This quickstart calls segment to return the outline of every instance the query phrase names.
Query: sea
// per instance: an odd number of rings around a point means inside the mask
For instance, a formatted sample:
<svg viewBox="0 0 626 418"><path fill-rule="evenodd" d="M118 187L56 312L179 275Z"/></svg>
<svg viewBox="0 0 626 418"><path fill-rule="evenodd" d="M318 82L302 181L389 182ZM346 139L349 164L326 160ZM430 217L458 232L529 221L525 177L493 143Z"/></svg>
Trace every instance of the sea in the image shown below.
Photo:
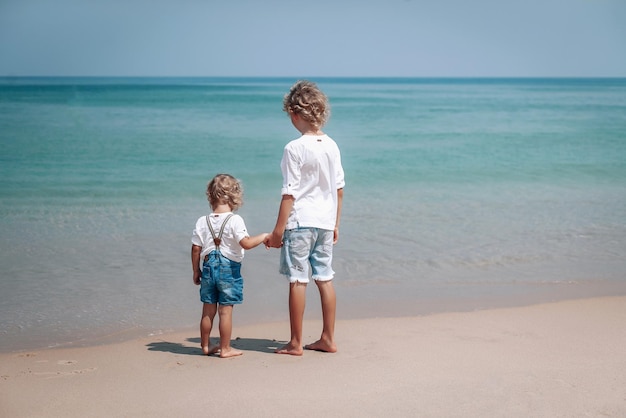
<svg viewBox="0 0 626 418"><path fill-rule="evenodd" d="M335 285L338 297L338 319L411 316L522 305L569 299L626 294L626 79L556 78L312 78L329 97L332 115L324 129L339 145L346 177L340 236L334 252ZM168 332L186 330L195 338L202 308L190 265L191 234L197 218L210 212L205 194L206 184L216 173L230 173L242 181L245 201L240 211L251 234L272 231L278 211L281 185L280 161L285 144L299 135L282 109L282 98L297 78L7 78L0 78L0 352L11 352L55 347L88 346L143 337L163 338ZM243 264L245 301L234 309L234 338L240 326L283 321L288 339L287 280L278 273L279 250L260 247L247 251ZM320 319L319 297L313 283L307 291L306 319ZM318 328L304 333L317 338Z"/></svg>

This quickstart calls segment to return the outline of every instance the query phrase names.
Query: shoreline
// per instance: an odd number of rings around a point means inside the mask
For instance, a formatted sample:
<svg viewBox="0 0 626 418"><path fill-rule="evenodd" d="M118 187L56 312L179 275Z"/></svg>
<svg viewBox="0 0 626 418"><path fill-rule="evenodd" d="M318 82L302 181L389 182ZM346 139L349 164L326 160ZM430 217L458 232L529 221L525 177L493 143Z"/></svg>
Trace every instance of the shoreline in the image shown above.
<svg viewBox="0 0 626 418"><path fill-rule="evenodd" d="M626 282L605 281L600 284L593 282L564 282L524 285L516 284L517 289L514 293L509 291L510 283L480 289L468 284L466 291L460 294L457 286L452 294L447 294L442 289L437 297L431 291L417 296L413 290L396 295L396 300L392 300L390 293L376 302L372 296L380 297L381 293L389 293L388 285L357 288L347 287L339 281L336 287L338 298L338 320L365 320L383 318L394 318L419 317L451 313L463 313L488 310L527 307L541 304L609 297L626 297ZM197 309L191 314L187 325L158 327L135 326L115 329L106 329L100 333L91 330L92 334L65 341L44 344L32 343L0 350L0 354L16 354L32 351L96 347L163 335L197 331L201 308L201 302L195 301ZM241 305L237 305L233 325L233 332L238 327L253 327L271 323L281 323L288 329L287 293L282 284L272 290L279 293L266 292L262 298L249 298ZM307 296L307 305L305 313L305 320L314 321L322 317L316 289L309 289ZM275 299L271 302L275 308L268 310L266 303L270 296ZM211 337L216 338L218 334L214 326ZM376 311L372 315L370 307L376 303ZM381 299L393 304L380 303Z"/></svg>
<svg viewBox="0 0 626 418"><path fill-rule="evenodd" d="M37 350L0 354L0 416L163 416L201 414L209 409L232 416L335 416L381 416L390 412L397 416L493 416L495 410L502 416L624 416L626 404L622 388L626 386L626 327L626 296L609 296L537 304L529 306L443 313L409 317L337 320L336 336L339 352L334 354L306 351L302 357L273 354L273 349L289 337L287 321L233 327L233 346L245 351L243 356L229 359L201 355L196 329L156 335L106 345ZM320 320L305 320L304 335L306 343L319 337Z"/></svg>

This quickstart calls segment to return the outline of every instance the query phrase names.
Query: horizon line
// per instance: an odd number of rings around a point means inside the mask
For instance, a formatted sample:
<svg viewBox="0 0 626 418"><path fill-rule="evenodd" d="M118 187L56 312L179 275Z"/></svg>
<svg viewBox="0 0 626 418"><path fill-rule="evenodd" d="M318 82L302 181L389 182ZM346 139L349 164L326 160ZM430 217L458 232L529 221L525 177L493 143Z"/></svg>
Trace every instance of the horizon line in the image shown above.
<svg viewBox="0 0 626 418"><path fill-rule="evenodd" d="M0 78L228 78L235 79L239 78L276 79L294 78L303 79L315 78L322 79L338 79L342 78L361 79L491 79L495 78L514 79L531 79L570 78L576 79L597 78L626 78L626 75L588 75L584 76L580 75L535 75L531 76L515 75L418 75L333 75L316 76L312 75L301 76L289 75L31 75L0 74Z"/></svg>

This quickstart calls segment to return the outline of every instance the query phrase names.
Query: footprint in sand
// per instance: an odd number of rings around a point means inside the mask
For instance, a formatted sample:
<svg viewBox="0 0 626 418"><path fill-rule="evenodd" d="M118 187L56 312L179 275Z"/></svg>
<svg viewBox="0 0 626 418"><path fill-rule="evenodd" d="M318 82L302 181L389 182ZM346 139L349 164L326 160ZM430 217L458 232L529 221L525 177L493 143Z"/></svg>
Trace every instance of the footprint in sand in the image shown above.
<svg viewBox="0 0 626 418"><path fill-rule="evenodd" d="M72 365L78 363L76 360L60 360L56 362L58 363L56 364L61 365Z"/></svg>
<svg viewBox="0 0 626 418"><path fill-rule="evenodd" d="M18 357L34 357L37 355L34 353L21 353L23 354L19 354Z"/></svg>
<svg viewBox="0 0 626 418"><path fill-rule="evenodd" d="M98 369L95 366L90 368L82 369L78 370L74 370L66 372L59 372L61 371L53 372L35 372L34 375L37 376L49 379L52 378L64 377L74 375L79 375L84 374L90 372L94 372Z"/></svg>

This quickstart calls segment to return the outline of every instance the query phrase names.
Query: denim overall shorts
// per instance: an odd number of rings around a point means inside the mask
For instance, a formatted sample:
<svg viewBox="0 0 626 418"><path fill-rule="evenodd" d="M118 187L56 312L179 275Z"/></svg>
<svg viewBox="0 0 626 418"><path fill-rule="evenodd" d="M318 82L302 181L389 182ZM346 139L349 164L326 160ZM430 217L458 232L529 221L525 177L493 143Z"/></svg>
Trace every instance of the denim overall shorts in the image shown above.
<svg viewBox="0 0 626 418"><path fill-rule="evenodd" d="M243 279L241 275L241 263L229 259L221 254L219 249L223 232L226 225L232 215L231 213L223 222L218 235L216 235L210 223L208 215L206 218L207 224L212 235L216 248L204 257L200 290L200 298L203 303L227 305L241 304L243 301Z"/></svg>

